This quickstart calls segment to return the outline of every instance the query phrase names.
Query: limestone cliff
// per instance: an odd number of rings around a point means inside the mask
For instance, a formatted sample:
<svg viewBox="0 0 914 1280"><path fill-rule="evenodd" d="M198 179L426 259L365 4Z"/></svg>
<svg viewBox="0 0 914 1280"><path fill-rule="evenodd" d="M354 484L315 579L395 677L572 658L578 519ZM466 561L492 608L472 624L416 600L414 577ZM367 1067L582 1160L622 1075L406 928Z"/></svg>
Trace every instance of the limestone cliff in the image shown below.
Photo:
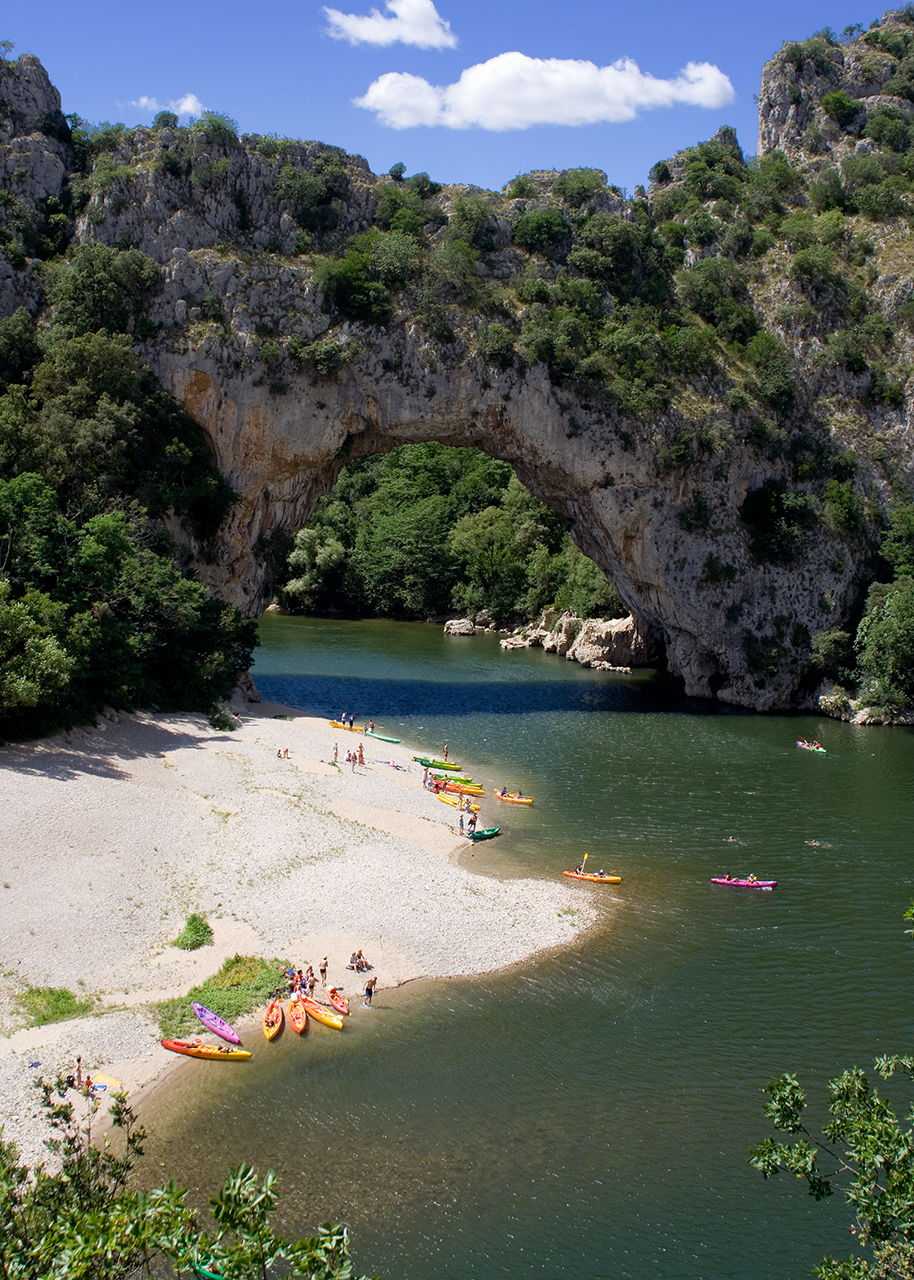
<svg viewBox="0 0 914 1280"><path fill-rule="evenodd" d="M781 55L766 67L762 86L760 156L786 151L794 166L773 198L781 213L755 217L746 200L759 186L726 130L702 156L686 154L659 168L648 198L628 202L612 187L537 173L497 194L449 186L411 201L406 216L379 218L403 184L373 175L364 160L323 145L234 136L228 127L124 129L87 154L61 117L59 97L34 58L6 64L0 77L0 315L40 304L38 257L50 255L63 216L71 243L140 248L161 266L161 289L137 341L151 368L201 426L238 500L220 532L216 552L189 547L212 590L256 616L270 599L271 540L301 526L348 459L423 439L479 448L508 462L532 492L568 517L577 545L604 570L646 631L661 634L669 666L690 692L761 710L789 707L805 672L811 635L840 624L857 602L889 484L912 486L907 331L862 366L827 358L833 333L848 331L870 307L892 320L911 291L911 241L902 214L863 227L849 214L846 252L829 287L816 292L796 267L795 248L765 227L809 206L806 184L830 153L845 154L861 142L822 109L822 98L838 86L883 103L886 67L858 44L814 58ZM715 312L687 291L711 257L725 264ZM356 307L325 269L348 249L364 287ZM773 550L766 521L777 518L793 540ZM841 301L868 274L874 302ZM384 266L383 241L417 261ZM536 344L539 315L551 334L545 356ZM760 330L772 334L768 354L750 339ZM851 251L866 231L873 247ZM376 227L370 245L352 240Z"/></svg>

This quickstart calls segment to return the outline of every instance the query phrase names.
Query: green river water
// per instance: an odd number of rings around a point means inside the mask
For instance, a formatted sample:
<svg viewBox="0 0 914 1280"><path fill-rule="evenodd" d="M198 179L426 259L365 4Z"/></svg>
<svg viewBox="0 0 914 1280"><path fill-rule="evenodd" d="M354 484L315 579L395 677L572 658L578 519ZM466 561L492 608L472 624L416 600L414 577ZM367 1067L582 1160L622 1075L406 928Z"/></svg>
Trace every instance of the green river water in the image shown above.
<svg viewBox="0 0 914 1280"><path fill-rule="evenodd" d="M286 1035L252 1070L180 1070L152 1114L151 1156L202 1197L241 1158L282 1176L281 1228L301 1234L329 1217L350 1223L357 1268L390 1280L476 1280L567 1275L598 1280L772 1280L805 1275L823 1254L849 1251L848 1213L839 1196L817 1206L792 1178L765 1181L746 1162L748 1146L767 1134L761 1087L784 1070L796 1070L820 1100L826 1078L853 1063L869 1067L877 1053L911 1051L913 949L900 917L914 895L914 737L906 730L855 727L817 718L744 715L680 696L662 676L593 673L534 649L503 653L494 638L445 638L439 626L266 617L254 675L266 697L334 718L346 709L423 750L439 752L444 743L488 785L506 782L538 797L534 808L504 814L502 837L475 850L479 872L553 877L588 851L598 866L619 868L625 882L614 888L568 885L569 906L596 892L606 900L601 926L575 946L486 979L424 983L384 993L341 1034L317 1032L305 1046ZM720 889L708 878L726 872L778 879L774 893ZM826 757L796 750L795 737L819 732ZM905 1086L892 1081L884 1090L906 1107Z"/></svg>

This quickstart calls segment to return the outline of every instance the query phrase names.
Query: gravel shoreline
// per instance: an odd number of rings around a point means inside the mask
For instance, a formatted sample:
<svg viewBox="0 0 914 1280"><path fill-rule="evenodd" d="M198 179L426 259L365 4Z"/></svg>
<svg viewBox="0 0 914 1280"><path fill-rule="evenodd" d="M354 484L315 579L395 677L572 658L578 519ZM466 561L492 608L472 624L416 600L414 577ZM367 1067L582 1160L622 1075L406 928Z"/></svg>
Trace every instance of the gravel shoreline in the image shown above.
<svg viewBox="0 0 914 1280"><path fill-rule="evenodd" d="M5 815L0 920L0 1122L29 1164L41 1159L46 1130L37 1109L33 1077L71 1069L78 1053L86 1071L105 1073L136 1095L181 1061L161 1047L149 1003L185 993L237 952L316 964L328 954L330 981L354 990L355 975L344 968L351 950L360 946L374 963L380 989L415 979L479 974L517 963L536 952L571 942L597 919L597 905L558 882L479 875L458 864L468 845L456 832L456 817L424 790L410 747L361 738L288 708L266 703L253 705L237 732L221 734L199 715L112 715L93 728L0 750L0 800ZM94 1014L39 1028L23 1027L16 996L28 985L65 987L96 1002ZM208 916L215 944L188 954L169 945L193 910ZM338 742L341 758L362 740L367 765L335 767L332 748ZM408 773L389 767L388 760L410 767Z"/></svg>

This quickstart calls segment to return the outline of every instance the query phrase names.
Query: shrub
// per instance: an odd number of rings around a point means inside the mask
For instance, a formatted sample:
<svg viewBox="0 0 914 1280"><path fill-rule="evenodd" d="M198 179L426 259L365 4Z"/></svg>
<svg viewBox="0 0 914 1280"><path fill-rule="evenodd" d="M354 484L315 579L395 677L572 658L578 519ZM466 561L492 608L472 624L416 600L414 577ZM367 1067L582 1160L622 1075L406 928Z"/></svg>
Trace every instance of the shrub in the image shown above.
<svg viewBox="0 0 914 1280"><path fill-rule="evenodd" d="M809 532L818 523L814 504L810 496L803 492L789 493L783 481L770 479L758 488L749 492L740 511L741 519L749 534L752 554L760 563L791 564L798 558Z"/></svg>
<svg viewBox="0 0 914 1280"><path fill-rule="evenodd" d="M801 42L788 42L782 49L784 60L795 67L797 71L802 72L804 65L807 61L811 62L819 75L831 78L837 69L830 55L830 46L826 39L815 36Z"/></svg>
<svg viewBox="0 0 914 1280"><path fill-rule="evenodd" d="M228 176L231 171L231 161L227 158L223 157L215 160L204 158L198 159L194 164L191 179L194 186L201 190L208 190Z"/></svg>
<svg viewBox="0 0 914 1280"><path fill-rule="evenodd" d="M776 411L787 414L792 406L795 394L792 358L783 343L765 330L754 336L747 345L747 356L755 371L754 384L760 396Z"/></svg>
<svg viewBox="0 0 914 1280"><path fill-rule="evenodd" d="M562 171L553 182L552 189L553 193L572 207L577 209L600 193L606 187L607 177L603 170L592 168L580 168Z"/></svg>
<svg viewBox="0 0 914 1280"><path fill-rule="evenodd" d="M863 500L852 480L841 481L833 479L826 483L824 497L824 514L826 526L833 532L846 537L860 534L864 527L864 515Z"/></svg>
<svg viewBox="0 0 914 1280"><path fill-rule="evenodd" d="M911 127L906 117L896 108L880 106L868 117L863 133L865 137L871 138L882 147L886 147L895 152L900 153L907 151L911 143Z"/></svg>
<svg viewBox="0 0 914 1280"><path fill-rule="evenodd" d="M692 492L690 503L678 513L678 521L681 527L689 532L695 532L707 530L710 526L712 511L708 501L699 489Z"/></svg>
<svg viewBox="0 0 914 1280"><path fill-rule="evenodd" d="M864 108L863 104L857 100L850 98L845 91L841 90L822 95L822 106L826 113L844 129L851 125Z"/></svg>
<svg viewBox="0 0 914 1280"><path fill-rule="evenodd" d="M568 262L587 277L603 284L622 301L627 302L640 296L653 300L665 296L670 289L664 263L662 246L649 227L614 214L597 213L587 221L580 234L580 244L570 252Z"/></svg>
<svg viewBox="0 0 914 1280"><path fill-rule="evenodd" d="M233 118L224 113L206 110L202 112L199 118L192 122L190 128L192 132L203 136L209 141L222 145L228 145L238 142L238 124Z"/></svg>
<svg viewBox="0 0 914 1280"><path fill-rule="evenodd" d="M843 303L847 295L847 281L839 269L833 252L828 247L819 245L798 251L791 260L788 270L789 278L794 282L815 301L819 301L826 295L830 295L835 301Z"/></svg>
<svg viewBox="0 0 914 1280"><path fill-rule="evenodd" d="M487 362L502 368L508 368L513 364L515 356L515 337L509 330L500 324L481 325L476 340L477 349Z"/></svg>
<svg viewBox="0 0 914 1280"><path fill-rule="evenodd" d="M152 128L157 131L164 128L176 128L179 122L179 118L175 113L168 111L161 111L155 116L152 124Z"/></svg>
<svg viewBox="0 0 914 1280"><path fill-rule="evenodd" d="M331 338L321 338L307 345L299 335L292 335L287 345L287 351L296 368L302 368L305 364L310 363L318 377L328 378L333 377L346 362L351 359L356 349L356 343L340 343Z"/></svg>
<svg viewBox="0 0 914 1280"><path fill-rule="evenodd" d="M65 988L37 987L30 986L18 996L18 1004L29 1020L28 1025L36 1027L77 1017L90 1011L93 1006L93 1000L89 998L80 999L71 991Z"/></svg>
<svg viewBox="0 0 914 1280"><path fill-rule="evenodd" d="M187 919L184 929L173 942L174 946L180 949L191 951L213 943L213 932L205 917L193 912Z"/></svg>
<svg viewBox="0 0 914 1280"><path fill-rule="evenodd" d="M349 182L344 169L333 155L322 155L315 158L308 170L292 164L281 165L276 185L277 196L304 230L314 233L324 233L338 226L344 207L343 198L348 190Z"/></svg>
<svg viewBox="0 0 914 1280"><path fill-rule="evenodd" d="M874 222L881 222L907 213L908 206L889 181L874 185L869 185L856 193L855 202L860 213Z"/></svg>
<svg viewBox="0 0 914 1280"><path fill-rule="evenodd" d="M492 208L488 199L480 193L469 192L456 195L451 203L448 221L448 228L451 238L462 241L481 251L489 251L493 246L493 227L495 220Z"/></svg>
<svg viewBox="0 0 914 1280"><path fill-rule="evenodd" d="M67 262L56 264L50 276L49 296L54 308L55 322L73 336L105 330L109 333L124 333L144 313L151 298L160 285L159 269L153 260L135 249L121 251L96 243L86 243L75 248Z"/></svg>
<svg viewBox="0 0 914 1280"><path fill-rule="evenodd" d="M11 383L23 382L30 370L39 360L40 352L37 338L35 321L24 307L20 307L10 316L0 319L0 382Z"/></svg>
<svg viewBox="0 0 914 1280"><path fill-rule="evenodd" d="M529 252L547 254L568 239L569 231L560 213L554 208L534 211L520 215L513 225L513 241Z"/></svg>
<svg viewBox="0 0 914 1280"><path fill-rule="evenodd" d="M853 637L848 633L839 629L835 629L817 633L812 639L810 665L820 676L840 681L853 681L856 671L856 660L854 650Z"/></svg>
<svg viewBox="0 0 914 1280"><path fill-rule="evenodd" d="M385 324L391 312L391 302L387 290L381 282L373 278L372 268L369 256L363 251L351 249L340 259L324 259L316 264L314 274L315 284L322 294L324 306L347 318L371 324Z"/></svg>

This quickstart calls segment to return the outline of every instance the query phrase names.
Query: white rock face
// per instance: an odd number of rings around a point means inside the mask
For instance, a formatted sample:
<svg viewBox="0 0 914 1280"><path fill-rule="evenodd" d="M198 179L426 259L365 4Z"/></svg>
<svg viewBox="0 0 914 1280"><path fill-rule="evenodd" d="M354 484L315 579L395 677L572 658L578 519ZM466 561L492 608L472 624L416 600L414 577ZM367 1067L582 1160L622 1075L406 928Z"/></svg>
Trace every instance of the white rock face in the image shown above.
<svg viewBox="0 0 914 1280"><path fill-rule="evenodd" d="M450 620L444 624L444 633L448 635L463 636L471 636L475 634L477 629L471 619L467 618L460 618Z"/></svg>
<svg viewBox="0 0 914 1280"><path fill-rule="evenodd" d="M655 639L646 628L641 628L637 620L631 616L623 619L601 620L585 620L573 645L567 650L566 657L588 667L636 667L650 665L658 660L661 655Z"/></svg>

